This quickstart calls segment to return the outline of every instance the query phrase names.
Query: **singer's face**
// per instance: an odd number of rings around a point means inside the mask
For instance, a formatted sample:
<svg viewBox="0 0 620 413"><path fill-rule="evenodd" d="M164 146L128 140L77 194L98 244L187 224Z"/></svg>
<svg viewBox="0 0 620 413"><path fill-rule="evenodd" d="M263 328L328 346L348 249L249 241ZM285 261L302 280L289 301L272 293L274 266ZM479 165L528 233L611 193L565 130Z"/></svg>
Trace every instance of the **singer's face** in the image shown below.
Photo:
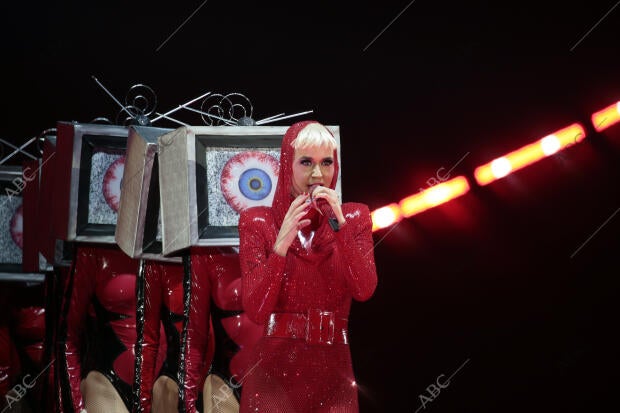
<svg viewBox="0 0 620 413"><path fill-rule="evenodd" d="M298 148L295 151L293 166L292 194L296 197L302 193L311 191L314 185L328 186L331 184L334 172L334 166L333 151L327 147L313 146Z"/></svg>

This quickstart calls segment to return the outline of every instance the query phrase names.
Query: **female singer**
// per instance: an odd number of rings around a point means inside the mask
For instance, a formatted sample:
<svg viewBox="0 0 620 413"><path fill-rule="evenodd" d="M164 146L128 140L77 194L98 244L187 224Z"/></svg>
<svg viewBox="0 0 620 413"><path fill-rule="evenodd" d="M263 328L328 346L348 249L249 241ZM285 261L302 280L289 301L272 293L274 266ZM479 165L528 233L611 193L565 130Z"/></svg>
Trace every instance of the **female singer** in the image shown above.
<svg viewBox="0 0 620 413"><path fill-rule="evenodd" d="M372 225L368 206L357 203L340 204L335 188L338 176L337 142L326 128L317 122L307 121L292 125L287 131L282 142L279 177L272 207L253 207L242 212L239 224L243 306L250 318L264 326L264 334L254 349L254 363L256 367L245 379L240 412L358 412L357 392L348 343L347 324L352 299L364 301L371 297L377 284L371 229Z"/></svg>

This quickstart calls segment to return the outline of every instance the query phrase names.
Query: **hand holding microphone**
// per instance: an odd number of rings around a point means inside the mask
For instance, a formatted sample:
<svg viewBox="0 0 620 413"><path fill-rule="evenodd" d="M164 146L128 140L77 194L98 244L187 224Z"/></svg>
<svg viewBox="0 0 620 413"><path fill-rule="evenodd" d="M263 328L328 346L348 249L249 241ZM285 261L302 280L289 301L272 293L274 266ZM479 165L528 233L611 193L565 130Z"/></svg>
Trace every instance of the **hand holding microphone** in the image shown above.
<svg viewBox="0 0 620 413"><path fill-rule="evenodd" d="M332 229L337 232L346 222L343 214L338 196L335 190L323 186L317 185L310 192L309 201L320 214L326 216Z"/></svg>
<svg viewBox="0 0 620 413"><path fill-rule="evenodd" d="M273 248L273 251L282 256L285 256L288 249L296 236L298 230L310 224L310 219L304 218L309 207L307 203L309 196L308 194L299 194L291 204L284 219Z"/></svg>

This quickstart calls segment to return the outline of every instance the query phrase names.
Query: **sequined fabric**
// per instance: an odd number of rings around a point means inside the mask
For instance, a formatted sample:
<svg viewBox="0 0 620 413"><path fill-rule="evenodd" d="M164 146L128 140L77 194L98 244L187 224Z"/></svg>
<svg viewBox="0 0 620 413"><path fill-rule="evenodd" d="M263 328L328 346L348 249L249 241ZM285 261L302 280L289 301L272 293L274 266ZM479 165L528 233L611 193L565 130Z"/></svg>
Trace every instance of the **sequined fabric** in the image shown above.
<svg viewBox="0 0 620 413"><path fill-rule="evenodd" d="M307 230L314 231L312 244L306 249L297 237L284 258L272 251L280 226L292 200L290 192L294 151L290 143L308 122L302 122L289 128L282 144L279 180L272 208L266 207L250 208L241 214L239 226L243 306L249 317L263 326L273 312L306 314L311 310L329 311L339 318L348 319L352 299L363 301L369 299L376 288L377 280L374 260L370 213L366 205L355 203L342 204L342 209L347 222L337 233L327 224L327 216L318 217ZM245 377L240 412L332 412L341 413L358 411L357 393L348 344L310 344L299 338L262 337L255 348L251 372ZM336 182L335 177L330 186L334 189Z"/></svg>

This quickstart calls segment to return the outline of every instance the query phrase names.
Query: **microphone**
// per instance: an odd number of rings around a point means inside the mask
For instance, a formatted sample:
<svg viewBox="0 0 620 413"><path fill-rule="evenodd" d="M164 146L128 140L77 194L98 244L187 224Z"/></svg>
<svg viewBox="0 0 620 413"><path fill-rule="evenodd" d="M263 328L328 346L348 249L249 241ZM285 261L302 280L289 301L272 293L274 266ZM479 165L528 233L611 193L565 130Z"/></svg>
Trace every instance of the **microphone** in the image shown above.
<svg viewBox="0 0 620 413"><path fill-rule="evenodd" d="M323 199L319 199L315 200L313 198L312 202L314 202L317 208L321 214L327 217L330 226L334 232L338 232L340 230L340 226L333 210L330 205L327 201Z"/></svg>

